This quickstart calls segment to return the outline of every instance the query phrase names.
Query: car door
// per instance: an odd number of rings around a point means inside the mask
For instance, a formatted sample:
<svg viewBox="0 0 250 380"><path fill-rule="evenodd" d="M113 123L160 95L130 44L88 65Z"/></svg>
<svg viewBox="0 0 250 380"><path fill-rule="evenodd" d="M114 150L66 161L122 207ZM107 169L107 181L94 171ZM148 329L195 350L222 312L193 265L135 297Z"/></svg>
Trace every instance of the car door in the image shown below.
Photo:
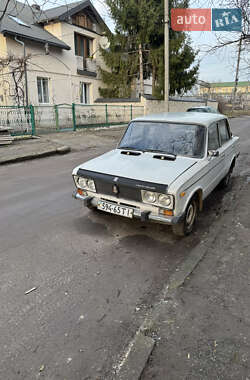
<svg viewBox="0 0 250 380"><path fill-rule="evenodd" d="M234 150L231 137L231 133L230 133L228 121L225 119L218 121L219 139L220 137L221 153L222 155L224 160L224 164L222 177L225 177L229 170L231 165L232 159L233 161Z"/></svg>
<svg viewBox="0 0 250 380"><path fill-rule="evenodd" d="M223 177L224 167L224 158L225 158L223 150L221 146L218 127L218 123L214 121L208 128L208 143L207 162L206 173L204 177L203 189L204 193L204 198L215 188ZM217 152L218 155L211 156L208 152Z"/></svg>

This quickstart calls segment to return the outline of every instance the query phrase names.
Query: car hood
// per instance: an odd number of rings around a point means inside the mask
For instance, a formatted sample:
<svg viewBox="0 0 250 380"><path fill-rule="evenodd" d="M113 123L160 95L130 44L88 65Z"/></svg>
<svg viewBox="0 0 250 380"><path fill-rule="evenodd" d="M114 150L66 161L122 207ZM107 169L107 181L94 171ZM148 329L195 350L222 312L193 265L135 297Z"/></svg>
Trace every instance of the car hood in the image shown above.
<svg viewBox="0 0 250 380"><path fill-rule="evenodd" d="M139 155L131 155L121 154L122 150L116 149L104 154L85 163L77 167L72 173L76 175L79 169L121 177L123 177L140 181L152 182L169 186L174 180L191 167L196 164L197 160L193 158L181 157L177 156L175 160L162 160L153 157L160 154L158 153L146 152Z"/></svg>

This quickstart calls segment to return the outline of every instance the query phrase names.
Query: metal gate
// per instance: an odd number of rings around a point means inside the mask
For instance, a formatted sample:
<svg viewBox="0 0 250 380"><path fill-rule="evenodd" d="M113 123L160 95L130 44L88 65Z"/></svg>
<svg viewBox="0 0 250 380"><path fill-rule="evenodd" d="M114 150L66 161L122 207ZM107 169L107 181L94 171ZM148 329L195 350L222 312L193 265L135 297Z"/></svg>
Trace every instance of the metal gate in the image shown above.
<svg viewBox="0 0 250 380"><path fill-rule="evenodd" d="M73 122L72 109L72 105L66 104L58 104L60 105L46 106L48 105L42 106L43 105L38 106L34 106L34 110L35 128L37 134L50 133L62 131L67 130L73 130Z"/></svg>
<svg viewBox="0 0 250 380"><path fill-rule="evenodd" d="M3 126L11 128L11 135L30 135L34 134L34 115L32 106L24 107L26 106L0 106L0 126Z"/></svg>
<svg viewBox="0 0 250 380"><path fill-rule="evenodd" d="M72 105L70 104L60 104L55 106L55 113L57 129L61 131L69 130L73 130L73 120Z"/></svg>

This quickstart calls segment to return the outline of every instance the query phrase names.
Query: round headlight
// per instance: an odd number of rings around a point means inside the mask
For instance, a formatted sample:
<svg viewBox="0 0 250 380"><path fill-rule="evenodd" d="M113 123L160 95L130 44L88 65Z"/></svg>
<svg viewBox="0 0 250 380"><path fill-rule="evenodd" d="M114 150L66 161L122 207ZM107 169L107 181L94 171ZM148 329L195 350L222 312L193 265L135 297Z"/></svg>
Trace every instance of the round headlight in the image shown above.
<svg viewBox="0 0 250 380"><path fill-rule="evenodd" d="M169 207L171 204L171 197L167 195L160 195L158 199L160 204L165 207Z"/></svg>
<svg viewBox="0 0 250 380"><path fill-rule="evenodd" d="M93 180L89 179L86 181L86 184L89 189L89 190L94 191L95 191L95 184Z"/></svg>
<svg viewBox="0 0 250 380"><path fill-rule="evenodd" d="M144 196L144 200L149 203L154 203L156 200L156 194L152 192L146 191L145 190Z"/></svg>
<svg viewBox="0 0 250 380"><path fill-rule="evenodd" d="M82 189L86 188L86 182L85 178L79 177L77 181L78 184L81 189L82 187Z"/></svg>

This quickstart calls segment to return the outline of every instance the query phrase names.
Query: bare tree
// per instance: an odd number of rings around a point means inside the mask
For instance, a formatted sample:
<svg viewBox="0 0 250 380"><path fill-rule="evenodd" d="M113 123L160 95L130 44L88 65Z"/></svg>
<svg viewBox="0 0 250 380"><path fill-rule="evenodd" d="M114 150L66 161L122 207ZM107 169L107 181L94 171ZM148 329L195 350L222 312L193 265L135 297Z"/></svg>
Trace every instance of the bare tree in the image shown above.
<svg viewBox="0 0 250 380"><path fill-rule="evenodd" d="M7 0L5 4L4 5L3 9L0 9L0 13L1 11L2 13L0 16L0 22L1 22L7 11L10 1L11 0Z"/></svg>
<svg viewBox="0 0 250 380"><path fill-rule="evenodd" d="M238 92L238 84L240 76L243 76L249 79L250 73L250 0L221 0L219 4L218 0L207 0L207 6L213 8L237 8L241 10L242 18L242 30L239 32L215 32L216 39L213 44L203 44L200 49L200 51L207 55L219 54L222 61L222 54L224 55L223 60L225 63L226 56L232 66L232 70L235 74L234 82L235 82L234 90L232 96L233 103L235 104L236 97L240 100L240 95ZM196 0L198 6L199 0ZM230 55L226 53L230 51Z"/></svg>
<svg viewBox="0 0 250 380"><path fill-rule="evenodd" d="M220 3L220 7L237 8L241 10L242 16L242 32L230 32L226 33L216 32L216 43L212 46L206 46L208 52L211 53L215 52L217 50L226 46L234 45L238 44L241 39L243 44L249 40L250 36L250 0L225 0ZM208 5L215 8L216 4L213 0L208 0Z"/></svg>
<svg viewBox="0 0 250 380"><path fill-rule="evenodd" d="M10 55L10 56L0 59L0 84L3 89L8 92L8 96L12 99L14 104L20 106L24 106L25 102L25 89L24 91L25 86L24 82L25 66L31 59L31 55L27 55L26 57L15 57L14 55Z"/></svg>

